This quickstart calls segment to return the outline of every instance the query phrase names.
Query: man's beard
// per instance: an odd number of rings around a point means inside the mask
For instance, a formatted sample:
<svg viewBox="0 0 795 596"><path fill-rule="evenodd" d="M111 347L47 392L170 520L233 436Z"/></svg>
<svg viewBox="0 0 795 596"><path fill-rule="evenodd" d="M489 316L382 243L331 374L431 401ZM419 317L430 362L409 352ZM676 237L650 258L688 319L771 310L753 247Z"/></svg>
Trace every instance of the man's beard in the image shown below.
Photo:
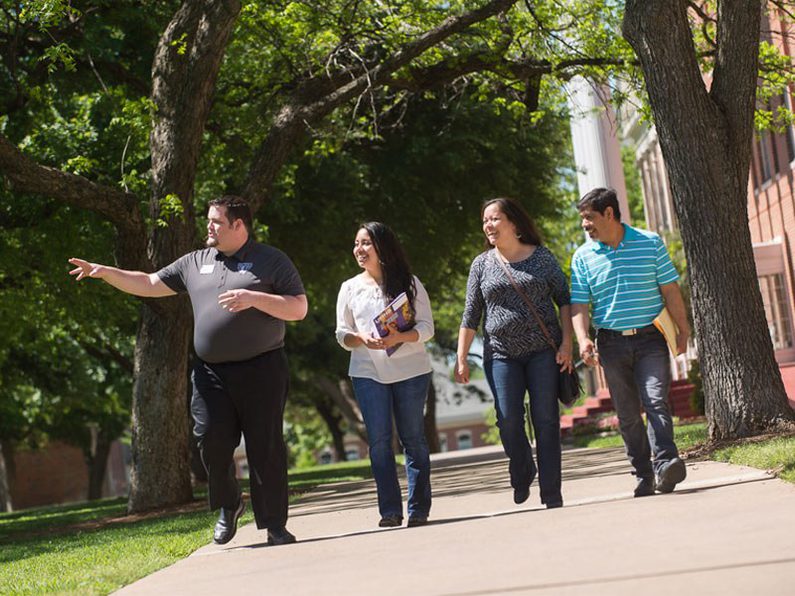
<svg viewBox="0 0 795 596"><path fill-rule="evenodd" d="M218 245L218 238L208 237L206 241L206 246L209 247L214 247Z"/></svg>

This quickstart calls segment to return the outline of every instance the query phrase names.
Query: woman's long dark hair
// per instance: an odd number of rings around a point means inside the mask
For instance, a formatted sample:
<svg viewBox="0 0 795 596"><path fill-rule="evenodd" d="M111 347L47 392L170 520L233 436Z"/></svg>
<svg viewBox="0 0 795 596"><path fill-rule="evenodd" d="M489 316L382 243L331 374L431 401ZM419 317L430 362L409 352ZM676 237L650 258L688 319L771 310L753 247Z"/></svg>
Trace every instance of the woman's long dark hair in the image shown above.
<svg viewBox="0 0 795 596"><path fill-rule="evenodd" d="M384 291L390 301L397 297L401 292L406 292L410 305L414 311L415 290L413 278L406 255L395 233L386 225L380 222L367 222L360 225L359 229L363 229L367 231L373 244L382 269Z"/></svg>
<svg viewBox="0 0 795 596"><path fill-rule="evenodd" d="M519 241L524 244L529 244L539 246L542 244L542 238L535 224L521 204L514 199L501 197L487 200L482 206L481 211L481 221L486 208L492 205L496 204L500 210L516 228ZM489 250L493 247L486 238L485 243L485 249Z"/></svg>

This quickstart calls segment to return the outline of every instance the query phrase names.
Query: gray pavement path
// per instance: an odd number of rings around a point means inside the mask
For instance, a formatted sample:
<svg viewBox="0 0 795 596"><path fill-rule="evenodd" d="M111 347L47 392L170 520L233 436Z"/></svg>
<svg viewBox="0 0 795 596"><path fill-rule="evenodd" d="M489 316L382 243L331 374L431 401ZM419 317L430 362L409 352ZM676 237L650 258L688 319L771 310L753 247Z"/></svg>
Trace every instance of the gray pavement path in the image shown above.
<svg viewBox="0 0 795 596"><path fill-rule="evenodd" d="M507 476L507 461L497 447L434 457L432 524L418 528L379 529L373 481L322 485L292 506L289 527L299 538L298 544L269 548L265 533L250 525L240 528L234 540L225 546L208 545L184 560L124 588L119 594L205 594L368 595L372 594L435 595L526 594L540 595L647 594L795 595L795 487L758 470L714 462L688 463L688 477L673 494L633 499L634 479L621 449L564 451L564 509L545 510L539 502L535 484L527 504L514 506Z"/></svg>

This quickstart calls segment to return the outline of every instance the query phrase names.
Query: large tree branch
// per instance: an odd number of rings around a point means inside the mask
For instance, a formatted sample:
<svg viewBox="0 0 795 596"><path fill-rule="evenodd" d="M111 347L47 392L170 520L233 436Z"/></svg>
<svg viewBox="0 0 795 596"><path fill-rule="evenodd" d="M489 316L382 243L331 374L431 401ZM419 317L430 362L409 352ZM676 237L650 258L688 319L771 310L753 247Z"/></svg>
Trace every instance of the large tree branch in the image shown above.
<svg viewBox="0 0 795 596"><path fill-rule="evenodd" d="M271 130L254 157L243 192L255 209L264 203L271 186L293 149L305 136L307 126L319 121L338 107L368 89L378 87L388 82L393 73L406 66L427 50L438 45L453 35L461 32L474 25L511 8L518 0L492 0L482 7L461 15L448 17L440 25L416 38L378 64L351 78L343 79L335 89L318 97L308 98L304 101L294 100L283 107L274 118ZM301 93L296 96L305 97L306 93Z"/></svg>
<svg viewBox="0 0 795 596"><path fill-rule="evenodd" d="M704 122L713 122L718 125L716 105L710 100L700 69L687 15L687 0L671 0L664 2L650 2L643 0L627 0L622 27L623 34L638 56L642 66L652 106L661 106L673 96L683 106L689 117L676 122L657 122L658 127L677 126L666 137L678 138L688 130L691 119L699 118Z"/></svg>
<svg viewBox="0 0 795 596"><path fill-rule="evenodd" d="M192 247L194 241L193 220L193 193L201 146L217 77L233 26L241 8L240 0L185 0L177 11L159 41L152 68L152 98L157 107L150 143L152 155L153 193L151 207L152 217L159 217L160 201L168 195L176 195L182 204L184 217L171 219L169 228L156 230L153 236L153 253L158 267L169 262Z"/></svg>
<svg viewBox="0 0 795 596"><path fill-rule="evenodd" d="M119 365L124 371L130 375L134 375L134 364L132 360L120 352L112 346L107 344L101 348L86 341L81 341L80 344L87 354L99 361L104 363L111 361Z"/></svg>
<svg viewBox="0 0 795 596"><path fill-rule="evenodd" d="M717 51L710 95L725 115L730 142L737 143L749 137L752 129L758 70L758 54L762 4L759 0L735 0L731 2L719 2L718 7L717 40ZM743 154L742 161L746 161L745 152L750 152L750 146L737 149Z"/></svg>
<svg viewBox="0 0 795 596"><path fill-rule="evenodd" d="M460 77L479 72L490 72L525 82L543 75L555 75L565 79L575 75L578 69L587 66L620 66L637 65L638 61L628 61L623 59L601 58L578 58L553 62L546 60L534 60L530 59L520 60L496 59L492 56L481 53L467 57L447 60L428 67L410 69L408 77L394 77L385 84L394 89L416 92L448 85Z"/></svg>
<svg viewBox="0 0 795 596"><path fill-rule="evenodd" d="M119 234L118 243L118 255L123 258L122 266L140 268L145 257L145 240L146 227L139 208L137 197L116 188L98 184L83 177L39 164L23 153L5 137L0 136L0 172L10 183L15 190L25 193L44 195L74 206L95 212L114 224Z"/></svg>

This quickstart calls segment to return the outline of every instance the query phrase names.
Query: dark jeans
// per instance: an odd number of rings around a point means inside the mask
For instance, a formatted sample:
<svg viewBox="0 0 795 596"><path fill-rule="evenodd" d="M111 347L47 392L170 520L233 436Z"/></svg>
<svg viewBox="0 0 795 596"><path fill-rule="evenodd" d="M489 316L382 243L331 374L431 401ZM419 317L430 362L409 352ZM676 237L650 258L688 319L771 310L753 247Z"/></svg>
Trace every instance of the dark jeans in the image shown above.
<svg viewBox="0 0 795 596"><path fill-rule="evenodd" d="M667 402L671 379L668 347L662 335L653 327L630 337L601 330L597 335L599 357L618 418L627 456L639 477L651 477L655 472L659 472L663 464L678 456L678 451L674 442L672 421ZM646 429L641 414L641 404L649 422ZM650 459L653 452L654 458L653 467Z"/></svg>
<svg viewBox="0 0 795 596"><path fill-rule="evenodd" d="M484 362L485 373L495 399L495 405L500 436L505 452L508 457L511 484L514 489L526 488L530 484L538 468L542 503L554 503L562 500L561 491L561 450L559 412L557 396L559 366L555 363L555 351L548 349L521 358L513 359L496 359ZM536 468L526 430L524 399L525 392L529 392L529 409L536 440L538 463Z"/></svg>
<svg viewBox="0 0 795 596"><path fill-rule="evenodd" d="M429 451L424 432L423 412L431 378L431 372L399 382L385 384L369 378L352 377L352 385L364 419L368 438L370 459L378 497L380 516L395 515L403 517L402 500L392 443L393 415L400 441L404 449L408 489L408 499L407 508L409 516L428 517L431 505L430 464Z"/></svg>
<svg viewBox="0 0 795 596"><path fill-rule="evenodd" d="M230 509L236 506L240 497L240 491L235 475L233 455L243 433L249 466L251 503L258 529L285 527L288 511L287 468L286 450L282 434L283 416L289 382L287 360L283 349L277 349L246 361L225 363L207 363L197 359L193 372L193 393L191 409L195 423L193 431L198 440L202 460L208 472L210 509L214 510L222 507Z"/></svg>

